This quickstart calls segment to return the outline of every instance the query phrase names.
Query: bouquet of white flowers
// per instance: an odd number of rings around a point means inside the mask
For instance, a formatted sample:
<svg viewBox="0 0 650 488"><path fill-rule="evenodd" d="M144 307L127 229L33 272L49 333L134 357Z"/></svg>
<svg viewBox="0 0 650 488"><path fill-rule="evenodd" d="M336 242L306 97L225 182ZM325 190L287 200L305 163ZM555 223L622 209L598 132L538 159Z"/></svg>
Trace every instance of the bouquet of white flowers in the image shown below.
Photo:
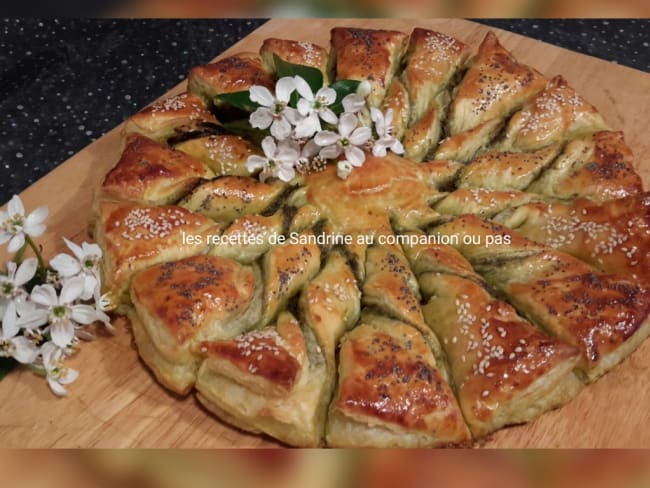
<svg viewBox="0 0 650 488"><path fill-rule="evenodd" d="M107 313L110 308L110 301L101 294L101 279L98 267L103 254L99 246L85 242L80 245L64 239L72 255L62 253L54 257L47 266L34 239L40 237L46 230L47 207L41 207L26 215L22 200L15 195L9 203L6 211L0 211L0 245L8 244L8 251L14 255L13 260L7 263L6 271L0 270L0 378L17 365L21 364L45 377L52 391L59 396L66 395L65 386L78 378L78 371L63 366L64 360L78 350L81 340L92 340L94 336L87 326L99 322L112 332L111 322ZM30 249L34 256L26 257Z"/></svg>

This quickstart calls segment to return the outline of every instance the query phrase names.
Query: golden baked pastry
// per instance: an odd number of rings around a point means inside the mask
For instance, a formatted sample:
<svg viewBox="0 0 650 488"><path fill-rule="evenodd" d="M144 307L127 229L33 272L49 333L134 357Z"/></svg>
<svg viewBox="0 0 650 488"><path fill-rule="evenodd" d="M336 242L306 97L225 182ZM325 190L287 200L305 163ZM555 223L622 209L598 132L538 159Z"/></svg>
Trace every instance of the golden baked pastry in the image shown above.
<svg viewBox="0 0 650 488"><path fill-rule="evenodd" d="M103 280L122 314L129 316L139 354L161 384L180 395L196 390L199 401L220 420L249 432L266 434L292 446L409 447L465 445L505 426L527 422L570 401L581 389L631 354L650 332L650 202L623 137L559 75L550 79L516 59L490 31L472 57L472 47L448 34L417 28L410 33L342 27L332 29L330 50L299 40L267 39L257 53L239 53L190 70L187 92L160 102L126 120L123 151L99 191L93 208L95 236L104 251ZM327 162L320 148L308 155L302 136L275 144L259 142L290 118L335 108L326 89L317 96L321 74L325 84L366 103L352 120L374 124L371 138L345 134L342 100L337 100L339 163ZM229 122L236 113L256 110L255 132ZM303 73L314 100L296 78L278 83L278 72ZM255 85L259 109L241 103ZM280 91L286 90L269 104L264 89ZM337 129L323 117L319 132ZM294 154L294 167L285 168L287 154Z"/></svg>

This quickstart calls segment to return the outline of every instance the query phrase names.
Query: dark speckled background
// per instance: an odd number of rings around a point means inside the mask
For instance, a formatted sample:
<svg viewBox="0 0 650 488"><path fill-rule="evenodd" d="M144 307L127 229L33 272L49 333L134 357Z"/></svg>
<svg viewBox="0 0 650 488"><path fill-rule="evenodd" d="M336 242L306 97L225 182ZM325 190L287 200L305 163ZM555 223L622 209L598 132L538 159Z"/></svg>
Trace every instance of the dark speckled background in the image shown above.
<svg viewBox="0 0 650 488"><path fill-rule="evenodd" d="M0 203L21 191L75 153L183 79L191 66L208 61L262 24L263 20L25 20L3 19L0 33ZM484 23L532 37L570 49L650 72L649 20L480 20Z"/></svg>

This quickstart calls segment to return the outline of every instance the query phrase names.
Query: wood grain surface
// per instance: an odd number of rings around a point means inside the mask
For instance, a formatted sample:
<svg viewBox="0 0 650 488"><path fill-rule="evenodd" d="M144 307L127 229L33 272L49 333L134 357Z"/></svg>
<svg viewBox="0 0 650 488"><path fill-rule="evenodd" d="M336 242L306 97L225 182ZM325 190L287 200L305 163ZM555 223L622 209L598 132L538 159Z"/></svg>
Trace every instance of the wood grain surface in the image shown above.
<svg viewBox="0 0 650 488"><path fill-rule="evenodd" d="M58 399L52 395L43 379L25 370L14 371L0 383L0 437L3 447L260 447L279 446L273 440L240 432L223 424L200 406L193 396L178 399L159 386L140 361L124 322L117 322L115 336L103 334L95 341L87 344L67 364L82 371L79 380L70 386L68 399ZM545 414L531 424L501 430L480 444L489 447L650 447L650 343L649 339L632 355L603 378L584 390L569 404L558 410ZM637 169L643 177L646 190L650 185L650 163L645 159L650 150L650 139L647 135L650 109L650 75L507 32L496 30L500 40L518 59L535 67L549 77L560 73L588 100L596 106L613 128L623 130L636 158ZM63 235L78 241L86 239L86 224L95 189L119 157L120 126L84 149L25 191L22 196L28 210L41 205L49 205L48 232L40 239L47 257L63 249ZM222 54L258 50L264 38L275 37L312 41L326 46L329 42L329 29L337 25L396 29L409 32L415 26L431 28L454 36L476 48L489 28L463 20L272 20ZM182 83L165 96L182 91ZM0 253L0 263L6 260L3 249Z"/></svg>

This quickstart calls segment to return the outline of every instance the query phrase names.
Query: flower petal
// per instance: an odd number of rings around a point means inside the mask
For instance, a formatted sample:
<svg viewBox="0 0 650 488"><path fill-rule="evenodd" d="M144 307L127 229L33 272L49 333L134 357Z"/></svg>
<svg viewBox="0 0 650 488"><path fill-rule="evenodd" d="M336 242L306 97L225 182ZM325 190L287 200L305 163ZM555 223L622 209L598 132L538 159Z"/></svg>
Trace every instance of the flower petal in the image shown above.
<svg viewBox="0 0 650 488"><path fill-rule="evenodd" d="M64 237L63 239L66 245L72 252L76 258L80 261L84 259L86 254L81 246L80 246Z"/></svg>
<svg viewBox="0 0 650 488"><path fill-rule="evenodd" d="M362 150L357 147L353 146L347 146L345 149L345 154L346 158L352 166L358 167L362 166L365 160L365 154Z"/></svg>
<svg viewBox="0 0 650 488"><path fill-rule="evenodd" d="M18 320L16 306L14 302L10 301L7 306L3 315L2 322L1 333L0 337L3 339L10 339L16 335L19 332L20 328L18 324Z"/></svg>
<svg viewBox="0 0 650 488"><path fill-rule="evenodd" d="M306 116L312 112L312 102L304 98L302 98L298 101L297 108L298 111L301 115Z"/></svg>
<svg viewBox="0 0 650 488"><path fill-rule="evenodd" d="M29 214L25 221L25 226L36 226L42 224L47 218L49 214L48 206L41 206Z"/></svg>
<svg viewBox="0 0 650 488"><path fill-rule="evenodd" d="M247 158L246 166L249 172L252 173L258 170L263 168L267 165L268 161L266 158L256 155L252 155Z"/></svg>
<svg viewBox="0 0 650 488"><path fill-rule="evenodd" d="M394 139L394 141L390 147L391 151L395 153L396 154L403 154L405 150L403 145L398 139Z"/></svg>
<svg viewBox="0 0 650 488"><path fill-rule="evenodd" d="M84 283L85 281L83 276L79 276L70 278L64 281L62 289L60 293L59 300L59 304L70 304L79 299L84 289Z"/></svg>
<svg viewBox="0 0 650 488"><path fill-rule="evenodd" d="M5 231L0 231L0 245L4 244L12 238L13 234Z"/></svg>
<svg viewBox="0 0 650 488"><path fill-rule="evenodd" d="M72 307L72 319L77 323L86 325L91 324L97 321L97 315L95 310L92 306L86 305L76 305Z"/></svg>
<svg viewBox="0 0 650 488"><path fill-rule="evenodd" d="M340 116L338 128L340 136L343 138L347 138L358 125L358 119L354 114L350 113L345 113Z"/></svg>
<svg viewBox="0 0 650 488"><path fill-rule="evenodd" d="M291 133L291 125L285 117L280 117L273 122L271 126L271 135L279 140L283 140L289 137Z"/></svg>
<svg viewBox="0 0 650 488"><path fill-rule="evenodd" d="M275 141L272 136L267 136L262 140L261 146L266 157L271 159L276 156L277 146Z"/></svg>
<svg viewBox="0 0 650 488"><path fill-rule="evenodd" d="M316 98L320 98L324 99L326 105L332 105L336 100L337 95L335 90L329 87L324 87L319 89L316 95Z"/></svg>
<svg viewBox="0 0 650 488"><path fill-rule="evenodd" d="M387 146L384 141L385 140L381 139L376 141L373 145L372 152L374 156L379 157L385 157L387 154Z"/></svg>
<svg viewBox="0 0 650 488"><path fill-rule="evenodd" d="M296 126L295 131L295 137L300 139L305 138L312 137L316 132L321 130L321 125L317 113L312 113L304 119Z"/></svg>
<svg viewBox="0 0 650 488"><path fill-rule="evenodd" d="M47 380L49 386L51 390L54 394L58 396L63 397L67 396L67 392L65 388L53 378L48 377Z"/></svg>
<svg viewBox="0 0 650 488"><path fill-rule="evenodd" d="M264 129L269 127L273 121L273 113L269 109L265 108L258 108L255 112L251 113L249 118L249 122L253 128Z"/></svg>
<svg viewBox="0 0 650 488"><path fill-rule="evenodd" d="M73 383L78 378L79 374L77 370L69 368L65 368L65 374L61 377L58 380L60 384L65 385Z"/></svg>
<svg viewBox="0 0 650 488"><path fill-rule="evenodd" d="M43 309L35 309L29 312L24 313L19 310L20 317L18 322L20 327L26 329L34 329L42 326L47 324L49 319L49 314L47 310Z"/></svg>
<svg viewBox="0 0 650 488"><path fill-rule="evenodd" d="M32 237L39 237L45 233L46 227L44 224L31 225L26 223L24 227L23 226L24 233Z"/></svg>
<svg viewBox="0 0 650 488"><path fill-rule="evenodd" d="M349 137L349 141L356 146L364 144L372 137L372 130L368 127L359 127L352 132Z"/></svg>
<svg viewBox="0 0 650 488"><path fill-rule="evenodd" d="M53 323L50 328L50 333L52 341L55 345L61 348L67 347L74 338L74 325L71 321L67 320L57 322Z"/></svg>
<svg viewBox="0 0 650 488"><path fill-rule="evenodd" d="M35 258L28 258L19 266L15 276L14 282L15 286L20 287L29 282L35 275L38 268L38 260Z"/></svg>
<svg viewBox="0 0 650 488"><path fill-rule="evenodd" d="M282 102L288 103L290 99L291 95L296 88L294 77L287 76L279 79L276 84L276 99Z"/></svg>
<svg viewBox="0 0 650 488"><path fill-rule="evenodd" d="M328 108L324 108L319 111L319 115L322 120L330 124L337 124L338 120L338 119L336 115L332 110Z"/></svg>
<svg viewBox="0 0 650 488"><path fill-rule="evenodd" d="M100 246L94 243L82 242L82 248L83 256L94 256L100 258L102 257L103 253ZM82 259L81 257L78 259Z"/></svg>
<svg viewBox="0 0 650 488"><path fill-rule="evenodd" d="M31 299L33 302L43 306L50 307L58 305L58 299L56 291L52 285L38 285L32 290L31 295Z"/></svg>
<svg viewBox="0 0 650 488"><path fill-rule="evenodd" d="M303 99L309 102L314 102L314 95L311 88L307 82L302 77L298 76L294 76L294 84L295 88Z"/></svg>
<svg viewBox="0 0 650 488"><path fill-rule="evenodd" d="M14 195L10 201L9 201L7 209L9 215L11 219L16 215L24 215L25 211L24 206L22 201L18 195Z"/></svg>
<svg viewBox="0 0 650 488"><path fill-rule="evenodd" d="M81 266L79 261L71 256L63 253L61 253L54 257L50 262L51 267L58 273L61 277L66 278L72 277L78 275L81 271Z"/></svg>
<svg viewBox="0 0 650 488"><path fill-rule="evenodd" d="M19 251L23 246L25 243L25 239L24 235L21 231L13 237L9 243L8 248L7 248L10 253L15 253Z"/></svg>
<svg viewBox="0 0 650 488"><path fill-rule="evenodd" d="M17 270L17 266L16 262L12 261L8 261L10 262L7 262L7 280L13 283L15 281L15 277Z"/></svg>
<svg viewBox="0 0 650 488"><path fill-rule="evenodd" d="M252 85L249 90L249 96L250 100L263 106L268 107L273 106L273 96L269 89L263 86L257 85Z"/></svg>
<svg viewBox="0 0 650 488"><path fill-rule="evenodd" d="M306 143L302 148L300 156L304 158L311 158L315 156L321 150L320 146L316 143L314 139L309 139Z"/></svg>
<svg viewBox="0 0 650 488"><path fill-rule="evenodd" d="M46 370L52 369L56 364L61 354L60 348L56 346L53 342L49 341L42 345L40 350L43 360L43 364Z"/></svg>
<svg viewBox="0 0 650 488"><path fill-rule="evenodd" d="M337 143L339 139L339 135L335 132L326 130L319 132L315 135L314 140L319 146L329 146Z"/></svg>
<svg viewBox="0 0 650 488"><path fill-rule="evenodd" d="M330 145L332 146L327 146L322 149L319 153L320 157L324 159L334 159L338 157L342 152L342 148L338 145Z"/></svg>
<svg viewBox="0 0 650 488"><path fill-rule="evenodd" d="M345 112L351 113L355 113L360 111L365 105L365 100L363 96L356 94L350 94L343 98L342 102Z"/></svg>
<svg viewBox="0 0 650 488"><path fill-rule="evenodd" d="M286 107L283 112L283 114L286 119L290 123L293 125L297 125L299 123L303 120L303 116L295 109L291 107Z"/></svg>
<svg viewBox="0 0 650 488"><path fill-rule="evenodd" d="M12 342L15 348L13 356L17 361L23 364L30 364L34 362L38 355L38 349L36 345L31 341L23 336L13 338Z"/></svg>
<svg viewBox="0 0 650 488"><path fill-rule="evenodd" d="M99 281L95 275L89 274L84 274L84 288L80 298L83 300L90 300L95 294L95 292L99 286Z"/></svg>
<svg viewBox="0 0 650 488"><path fill-rule="evenodd" d="M287 182L291 181L295 176L295 170L293 166L285 165L283 164L279 166L278 171L278 176L280 180Z"/></svg>

